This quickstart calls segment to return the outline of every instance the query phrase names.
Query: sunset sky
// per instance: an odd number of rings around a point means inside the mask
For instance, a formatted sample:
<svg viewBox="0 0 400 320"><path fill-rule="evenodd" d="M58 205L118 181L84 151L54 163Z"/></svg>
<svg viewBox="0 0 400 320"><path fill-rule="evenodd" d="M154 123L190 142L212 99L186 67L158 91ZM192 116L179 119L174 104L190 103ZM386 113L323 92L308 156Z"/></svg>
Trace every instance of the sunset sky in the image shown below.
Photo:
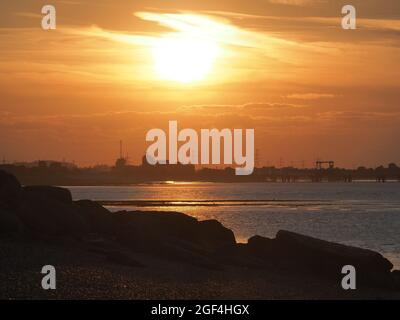
<svg viewBox="0 0 400 320"><path fill-rule="evenodd" d="M38 159L73 160L79 165L112 164L117 156L121 138L132 163L138 163L146 150L145 133L152 128L167 128L169 120L178 120L180 128L254 128L261 164L277 165L282 158L283 164L300 166L303 160L308 167L317 159L335 160L338 166L351 167L362 165L371 166L396 162L400 165L400 0L249 0L96 0L61 0L45 1L19 0L0 2L0 157L10 161L30 161ZM50 3L57 8L57 30L44 31L41 27L41 7ZM341 26L341 7L350 3L357 8L357 30L344 30Z"/></svg>

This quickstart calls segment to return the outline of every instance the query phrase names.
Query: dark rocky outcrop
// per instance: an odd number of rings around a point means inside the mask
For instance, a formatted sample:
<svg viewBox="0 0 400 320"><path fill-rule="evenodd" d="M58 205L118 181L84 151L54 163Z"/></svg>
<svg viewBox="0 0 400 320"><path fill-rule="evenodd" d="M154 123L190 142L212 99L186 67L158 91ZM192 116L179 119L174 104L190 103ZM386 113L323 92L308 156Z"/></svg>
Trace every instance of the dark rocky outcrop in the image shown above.
<svg viewBox="0 0 400 320"><path fill-rule="evenodd" d="M381 255L376 252L321 240L287 231L280 230L274 240L256 235L249 239L247 244L237 244L233 232L215 220L201 221L179 212L160 212L124 211L112 213L97 203L89 200L72 201L71 193L66 189L58 187L40 186L30 186L22 187L12 175L0 171L0 236L22 234L48 239L55 239L54 243L84 243L87 249L98 253L111 262L133 267L141 267L135 256L139 251L154 258L189 264L208 269L221 269L236 266L254 268L292 275L310 273L314 276L327 278L333 280L338 284L343 276L341 272L343 265L353 265L357 272L357 284L368 286L400 287L400 278L398 270L391 272L393 265Z"/></svg>
<svg viewBox="0 0 400 320"><path fill-rule="evenodd" d="M394 286L399 289L400 289L400 270L393 270L391 274L394 284Z"/></svg>
<svg viewBox="0 0 400 320"><path fill-rule="evenodd" d="M24 224L26 231L30 234L41 237L45 237L80 236L84 235L87 229L83 219L78 213L77 208L73 205L71 195L68 189L58 187L42 186L28 186L22 188L21 199L16 214Z"/></svg>
<svg viewBox="0 0 400 320"><path fill-rule="evenodd" d="M135 211L129 212L123 211L115 214L114 218L118 225L118 230L117 238L125 244L130 246L134 249L148 251L149 250L157 250L159 244L170 242L175 243L178 241L189 243L194 246L198 246L205 251L212 251L224 246L235 244L235 239L232 231L224 227L218 221L204 221L200 222L194 218L178 212L145 212Z"/></svg>
<svg viewBox="0 0 400 320"><path fill-rule="evenodd" d="M91 233L96 233L101 235L112 236L117 232L114 227L114 220L110 211L105 208L96 202L89 200L80 200L74 202L78 214L85 222L86 226Z"/></svg>
<svg viewBox="0 0 400 320"><path fill-rule="evenodd" d="M61 203L68 204L72 204L72 196L69 190L64 188L51 186L26 186L22 189L24 198L46 199L50 199Z"/></svg>
<svg viewBox="0 0 400 320"><path fill-rule="evenodd" d="M380 285L387 285L391 280L390 272L393 267L393 265L379 253L373 251L330 242L310 237L287 231L282 230L277 233L276 239L270 239L257 236L249 239L248 244L249 250L259 257L267 260L270 264L298 272L306 272L338 280L344 276L340 273L344 265L351 265L356 268L358 283L365 284L373 283Z"/></svg>
<svg viewBox="0 0 400 320"><path fill-rule="evenodd" d="M22 233L23 229L23 225L19 218L13 213L0 208L0 236L3 235L17 235Z"/></svg>
<svg viewBox="0 0 400 320"><path fill-rule="evenodd" d="M251 268L258 268L256 269L264 268L269 265L264 259L257 256L249 249L248 244L243 244L239 243L233 246L231 245L222 247L215 251L212 255L215 260L222 264L227 265L237 266Z"/></svg>
<svg viewBox="0 0 400 320"><path fill-rule="evenodd" d="M213 220L200 222L194 218L178 212L146 212L134 211L130 212L122 211L114 214L114 225L117 231L116 238L122 245L129 247L133 251L152 253L157 256L191 264L211 269L217 269L222 268L217 261L213 260L212 255L218 248L235 245L235 239L232 231L224 227L218 222Z"/></svg>
<svg viewBox="0 0 400 320"><path fill-rule="evenodd" d="M13 175L1 170L0 171L0 208L12 210L17 208L19 204L20 200L21 190L21 186L18 180Z"/></svg>
<svg viewBox="0 0 400 320"><path fill-rule="evenodd" d="M107 260L113 263L127 266L131 267L140 268L145 267L145 265L137 260L129 254L121 251L111 251L106 254L106 256Z"/></svg>
<svg viewBox="0 0 400 320"><path fill-rule="evenodd" d="M278 254L276 251L276 247L274 244L274 240L260 236L256 235L248 239L247 248L251 253L262 258L270 256L274 254Z"/></svg>
<svg viewBox="0 0 400 320"><path fill-rule="evenodd" d="M217 250L221 248L232 246L236 244L234 233L229 229L223 226L219 221L215 220L207 220L198 222L198 226L195 234L196 238L195 242L208 249L212 251Z"/></svg>
<svg viewBox="0 0 400 320"><path fill-rule="evenodd" d="M83 236L86 230L86 226L83 219L78 214L74 206L50 199L43 201L43 199L39 199L25 198L22 202L16 213L23 223L29 234L41 237L48 237Z"/></svg>
<svg viewBox="0 0 400 320"><path fill-rule="evenodd" d="M196 219L180 213L172 212L168 213L164 212L158 212L123 211L115 213L113 220L118 229L116 236L118 241L134 250L141 251L160 251L162 244L173 239L186 239L190 234L187 229L196 223Z"/></svg>

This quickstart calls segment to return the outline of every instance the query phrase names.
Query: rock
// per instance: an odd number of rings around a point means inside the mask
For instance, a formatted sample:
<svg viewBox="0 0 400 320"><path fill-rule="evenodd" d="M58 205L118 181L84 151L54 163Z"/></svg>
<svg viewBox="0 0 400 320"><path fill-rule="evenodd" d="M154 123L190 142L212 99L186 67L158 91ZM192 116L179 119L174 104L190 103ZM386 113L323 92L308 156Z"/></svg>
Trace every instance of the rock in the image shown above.
<svg viewBox="0 0 400 320"><path fill-rule="evenodd" d="M197 233L197 242L206 248L212 251L217 250L224 247L234 246L236 243L235 237L233 231L223 226L219 221L215 220L207 220L198 222Z"/></svg>
<svg viewBox="0 0 400 320"><path fill-rule="evenodd" d="M357 266L361 269L366 270L370 270L374 272L378 272L389 273L393 266L391 263L380 254L371 250L363 249L321 240L287 231L280 230L275 238L279 246L291 251L292 255L297 255L303 257L308 257L312 259L314 263L322 266L326 269L340 267L346 264Z"/></svg>
<svg viewBox="0 0 400 320"><path fill-rule="evenodd" d="M0 169L0 207L5 209L14 210L18 207L20 200L21 190L21 186L19 182L15 177L15 176Z"/></svg>
<svg viewBox="0 0 400 320"><path fill-rule="evenodd" d="M115 234L114 223L110 211L105 208L96 202L89 200L80 200L74 202L78 209L78 214L82 217L86 224L90 232L109 236Z"/></svg>
<svg viewBox="0 0 400 320"><path fill-rule="evenodd" d="M400 289L400 270L393 270L391 273L394 284L394 287L398 289Z"/></svg>
<svg viewBox="0 0 400 320"><path fill-rule="evenodd" d="M276 240L256 235L248 239L248 242L245 246L244 250L246 251L254 257L263 261L264 262L264 266L268 266L270 268L284 270L288 269L292 269L293 265L293 257L285 251L280 249L277 244Z"/></svg>
<svg viewBox="0 0 400 320"><path fill-rule="evenodd" d="M135 211L131 212L121 211L112 215L115 221L116 237L119 243L129 248L134 251L143 252L154 255L158 257L190 264L200 267L211 269L220 269L221 267L216 261L212 254L219 248L229 245L231 246L235 244L235 239L232 232L224 227L218 221L206 221L200 222L196 219L181 213L173 212L145 212Z"/></svg>
<svg viewBox="0 0 400 320"><path fill-rule="evenodd" d="M258 256L264 257L262 256L264 256L273 254L275 250L274 244L274 240L260 236L256 235L248 239L247 247L249 251Z"/></svg>
<svg viewBox="0 0 400 320"><path fill-rule="evenodd" d="M36 198L40 198L44 200L50 199L55 200L62 203L68 204L72 204L72 198L71 194L69 190L65 188L50 186L24 186L23 189L24 197Z"/></svg>
<svg viewBox="0 0 400 320"><path fill-rule="evenodd" d="M198 252L185 247L167 242L160 245L158 252L160 256L169 260L177 261L203 268L214 270L220 270L223 268L216 261L207 255Z"/></svg>
<svg viewBox="0 0 400 320"><path fill-rule="evenodd" d="M72 204L68 204L52 199L46 199L42 197L33 198L31 193L29 197L25 197L21 202L19 209L17 210L17 214L30 234L41 237L58 237L71 236L75 237L84 235L87 231L86 226L82 218L79 216L77 208Z"/></svg>
<svg viewBox="0 0 400 320"><path fill-rule="evenodd" d="M136 260L129 254L119 251L111 251L106 254L106 256L107 260L113 263L127 266L132 267L141 268L146 266L140 262Z"/></svg>
<svg viewBox="0 0 400 320"><path fill-rule="evenodd" d="M71 194L68 189L59 187L43 186L28 186L22 188L21 203L16 213L23 223L27 231L37 236L46 237L80 236L86 233L87 229L83 219L79 214L78 207L72 203L72 199Z"/></svg>
<svg viewBox="0 0 400 320"><path fill-rule="evenodd" d="M243 267L252 268L256 268L258 269L266 266L266 262L256 256L249 250L247 245L238 243L239 244L222 247L215 251L212 255L215 260L222 264L227 265Z"/></svg>
<svg viewBox="0 0 400 320"><path fill-rule="evenodd" d="M204 221L200 222L196 219L181 213L173 212L142 212L135 211L131 212L119 212L113 215L118 224L117 228L118 232L117 236L123 243L127 243L139 250L155 250L159 244L167 241L172 242L178 240L187 242L197 246L207 251L212 251L223 246L235 244L235 239L232 231L224 227L218 221Z"/></svg>
<svg viewBox="0 0 400 320"><path fill-rule="evenodd" d="M186 239L194 236L190 234L190 230L198 220L180 213L172 212L160 212L122 211L113 214L113 219L116 225L117 232L116 236L119 242L130 247L132 249L140 251L158 251L160 244L173 239Z"/></svg>
<svg viewBox="0 0 400 320"><path fill-rule="evenodd" d="M390 281L390 272L393 267L391 263L380 254L370 250L353 247L321 240L291 232L282 230L277 233L276 239L270 239L259 237L254 237L250 239L248 244L249 250L274 264L300 272L309 272L313 274L331 278L338 282L343 276L341 272L344 265L351 265L356 268L357 276L357 283L364 285L388 285Z"/></svg>
<svg viewBox="0 0 400 320"><path fill-rule="evenodd" d="M18 217L14 213L6 211L2 209L0 209L0 235L14 235L22 233L23 227L22 223Z"/></svg>

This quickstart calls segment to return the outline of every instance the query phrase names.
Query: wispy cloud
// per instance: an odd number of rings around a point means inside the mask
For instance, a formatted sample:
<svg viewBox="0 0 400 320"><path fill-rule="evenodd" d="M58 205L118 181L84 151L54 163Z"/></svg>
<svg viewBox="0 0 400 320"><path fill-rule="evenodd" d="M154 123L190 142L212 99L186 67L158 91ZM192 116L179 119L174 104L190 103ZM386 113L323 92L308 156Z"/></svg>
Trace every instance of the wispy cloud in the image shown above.
<svg viewBox="0 0 400 320"><path fill-rule="evenodd" d="M167 27L174 31L179 32L186 33L191 36L211 39L224 44L252 48L257 48L269 50L275 46L295 46L298 50L308 47L296 42L272 36L264 32L245 28L234 24L228 19L217 15L195 14L188 12L174 13L152 12L136 12L135 15L143 20L155 22L162 26Z"/></svg>
<svg viewBox="0 0 400 320"><path fill-rule="evenodd" d="M294 94L291 94L286 96L287 98L292 99L309 100L326 99L330 99L335 98L335 95L334 94L324 93L298 93Z"/></svg>
<svg viewBox="0 0 400 320"><path fill-rule="evenodd" d="M243 104L236 104L226 105L228 104L220 105L216 104L212 105L213 104L207 105L196 105L184 106L180 108L180 110L189 112L210 111L214 111L219 112L223 111L236 112L240 112L242 111L247 112L253 110L266 110L264 111L273 110L279 110L303 108L309 107L306 105L292 104L278 103L256 102L250 102Z"/></svg>
<svg viewBox="0 0 400 320"><path fill-rule="evenodd" d="M16 16L27 18L30 18L41 19L43 16L37 13L27 12L17 12L13 14Z"/></svg>
<svg viewBox="0 0 400 320"><path fill-rule="evenodd" d="M320 3L325 3L328 1L324 0L269 0L269 2L275 4L279 4L295 6L305 6L314 5Z"/></svg>

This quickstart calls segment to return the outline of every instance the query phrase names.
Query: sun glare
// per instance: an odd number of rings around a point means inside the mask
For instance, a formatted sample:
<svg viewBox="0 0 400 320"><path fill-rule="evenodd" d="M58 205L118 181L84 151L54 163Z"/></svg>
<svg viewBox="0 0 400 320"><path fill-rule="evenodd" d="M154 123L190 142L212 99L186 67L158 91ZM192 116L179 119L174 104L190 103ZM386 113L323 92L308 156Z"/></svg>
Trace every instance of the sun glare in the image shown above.
<svg viewBox="0 0 400 320"><path fill-rule="evenodd" d="M181 36L170 35L157 40L153 48L154 66L156 73L161 79L186 83L202 80L209 74L212 69L219 52L219 47L214 41L205 39L194 38L187 35Z"/></svg>

